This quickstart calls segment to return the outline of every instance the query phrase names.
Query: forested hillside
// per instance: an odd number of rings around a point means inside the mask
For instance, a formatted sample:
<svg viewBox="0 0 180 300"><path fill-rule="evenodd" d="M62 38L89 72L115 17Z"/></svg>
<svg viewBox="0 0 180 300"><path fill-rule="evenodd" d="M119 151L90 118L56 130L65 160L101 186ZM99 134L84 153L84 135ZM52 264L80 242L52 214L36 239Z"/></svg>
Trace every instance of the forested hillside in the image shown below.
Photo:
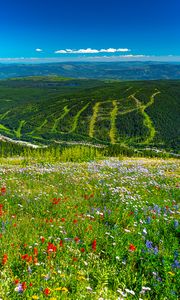
<svg viewBox="0 0 180 300"><path fill-rule="evenodd" d="M180 123L179 119L180 107L180 81L138 81L124 82L118 81L82 80L65 78L54 76L46 77L29 77L18 79L0 80L0 134L14 139L34 142L44 144L48 144L54 142L58 143L64 141L86 142L97 144L111 145L116 144L131 146L136 148L151 147L178 150L180 146L178 142Z"/></svg>

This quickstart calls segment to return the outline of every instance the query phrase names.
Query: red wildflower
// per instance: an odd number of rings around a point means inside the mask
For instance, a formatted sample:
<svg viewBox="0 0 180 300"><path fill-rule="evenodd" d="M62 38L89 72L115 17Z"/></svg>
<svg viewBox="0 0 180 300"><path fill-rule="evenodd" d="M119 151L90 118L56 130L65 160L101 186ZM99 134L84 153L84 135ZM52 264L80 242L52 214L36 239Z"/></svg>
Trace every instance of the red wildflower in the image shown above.
<svg viewBox="0 0 180 300"><path fill-rule="evenodd" d="M132 212L131 210L128 214L128 216L130 216L134 214L133 210Z"/></svg>
<svg viewBox="0 0 180 300"><path fill-rule="evenodd" d="M60 240L60 244L59 242L60 247L63 247L63 240Z"/></svg>
<svg viewBox="0 0 180 300"><path fill-rule="evenodd" d="M136 248L133 244L130 244L129 247L129 251L133 252L134 250L135 252Z"/></svg>
<svg viewBox="0 0 180 300"><path fill-rule="evenodd" d="M61 221L64 222L65 222L65 218L61 218Z"/></svg>
<svg viewBox="0 0 180 300"><path fill-rule="evenodd" d="M74 240L77 244L78 243L80 239L77 237L75 237Z"/></svg>
<svg viewBox="0 0 180 300"><path fill-rule="evenodd" d="M85 252L85 248L81 248L80 250L83 254Z"/></svg>
<svg viewBox="0 0 180 300"><path fill-rule="evenodd" d="M47 252L49 253L52 252L56 252L57 251L57 247L52 243L48 242Z"/></svg>
<svg viewBox="0 0 180 300"><path fill-rule="evenodd" d="M14 282L15 286L16 285L19 283L19 279L15 279Z"/></svg>
<svg viewBox="0 0 180 300"><path fill-rule="evenodd" d="M92 245L92 250L95 251L96 251L96 248L97 244L96 240L93 240Z"/></svg>
<svg viewBox="0 0 180 300"><path fill-rule="evenodd" d="M6 191L6 187L2 187L1 190L1 195L5 195Z"/></svg>
<svg viewBox="0 0 180 300"><path fill-rule="evenodd" d="M45 238L42 236L41 235L40 239L43 244L45 242Z"/></svg>
<svg viewBox="0 0 180 300"><path fill-rule="evenodd" d="M34 251L34 255L37 256L38 254L38 250L35 246Z"/></svg>
<svg viewBox="0 0 180 300"><path fill-rule="evenodd" d="M74 219L73 222L75 224L79 221L76 219Z"/></svg>
<svg viewBox="0 0 180 300"><path fill-rule="evenodd" d="M49 288L45 288L43 292L47 297L51 292Z"/></svg>
<svg viewBox="0 0 180 300"><path fill-rule="evenodd" d="M33 283L30 283L29 286L32 287L33 285Z"/></svg>
<svg viewBox="0 0 180 300"><path fill-rule="evenodd" d="M32 261L32 256L29 256L27 260L28 263L31 263Z"/></svg>
<svg viewBox="0 0 180 300"><path fill-rule="evenodd" d="M6 254L4 254L2 260L2 264L5 265L6 264L8 259L8 255Z"/></svg>
<svg viewBox="0 0 180 300"><path fill-rule="evenodd" d="M24 292L27 288L27 286L26 282L22 282L22 283L21 285L23 290Z"/></svg>
<svg viewBox="0 0 180 300"><path fill-rule="evenodd" d="M75 257L73 257L73 261L75 262L79 260Z"/></svg>
<svg viewBox="0 0 180 300"><path fill-rule="evenodd" d="M3 214L3 204L0 204L0 216L4 215Z"/></svg>
<svg viewBox="0 0 180 300"><path fill-rule="evenodd" d="M57 205L60 201L61 199L60 198L56 199L58 198L53 198L52 203L53 205Z"/></svg>
<svg viewBox="0 0 180 300"><path fill-rule="evenodd" d="M33 261L35 265L38 263L38 258L36 256Z"/></svg>
<svg viewBox="0 0 180 300"><path fill-rule="evenodd" d="M27 254L23 254L25 255L21 255L22 260L28 261L29 257L29 255Z"/></svg>

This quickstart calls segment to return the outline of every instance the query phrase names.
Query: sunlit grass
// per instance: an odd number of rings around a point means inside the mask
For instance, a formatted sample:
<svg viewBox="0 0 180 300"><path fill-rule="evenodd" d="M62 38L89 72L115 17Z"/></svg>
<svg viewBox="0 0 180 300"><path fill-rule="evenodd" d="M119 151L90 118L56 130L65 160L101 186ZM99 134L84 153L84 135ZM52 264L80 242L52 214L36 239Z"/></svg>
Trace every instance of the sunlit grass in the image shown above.
<svg viewBox="0 0 180 300"><path fill-rule="evenodd" d="M81 163L41 163L34 159L26 163L20 158L0 160L0 244L0 298L5 299L86 299L169 299L178 299L179 272L180 265L178 256L179 214L179 160L145 159L111 159Z"/></svg>

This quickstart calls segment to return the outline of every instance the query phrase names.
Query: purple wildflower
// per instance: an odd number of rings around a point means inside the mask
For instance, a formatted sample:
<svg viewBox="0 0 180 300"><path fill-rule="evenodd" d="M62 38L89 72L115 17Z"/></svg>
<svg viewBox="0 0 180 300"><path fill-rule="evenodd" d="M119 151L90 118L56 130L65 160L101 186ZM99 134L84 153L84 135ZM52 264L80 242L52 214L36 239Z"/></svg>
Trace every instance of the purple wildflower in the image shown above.
<svg viewBox="0 0 180 300"><path fill-rule="evenodd" d="M15 291L19 293L23 293L23 288L21 283L19 283L15 289Z"/></svg>
<svg viewBox="0 0 180 300"><path fill-rule="evenodd" d="M159 252L157 245L156 248L155 246L153 250L155 255L158 254L158 250Z"/></svg>
<svg viewBox="0 0 180 300"><path fill-rule="evenodd" d="M146 246L148 249L152 249L153 248L152 245L154 243L150 242L152 241L146 240Z"/></svg>
<svg viewBox="0 0 180 300"><path fill-rule="evenodd" d="M180 264L178 260L174 260L174 263L172 264L172 268L178 268L179 269L180 268Z"/></svg>
<svg viewBox="0 0 180 300"><path fill-rule="evenodd" d="M149 215L146 220L146 223L149 224L151 223L151 217Z"/></svg>

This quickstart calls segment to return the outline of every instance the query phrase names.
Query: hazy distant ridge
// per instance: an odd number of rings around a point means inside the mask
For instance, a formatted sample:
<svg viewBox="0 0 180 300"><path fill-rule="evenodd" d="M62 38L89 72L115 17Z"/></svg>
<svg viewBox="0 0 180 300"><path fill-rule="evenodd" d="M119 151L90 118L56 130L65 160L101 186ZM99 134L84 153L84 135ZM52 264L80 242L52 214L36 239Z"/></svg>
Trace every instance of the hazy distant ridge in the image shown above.
<svg viewBox="0 0 180 300"><path fill-rule="evenodd" d="M0 64L0 78L2 79L14 77L33 76L37 76L54 75L77 78L85 78L108 79L133 80L142 80L165 79L180 79L180 63L169 63L147 62L120 62L104 63L69 62L65 63L59 63L37 64Z"/></svg>

